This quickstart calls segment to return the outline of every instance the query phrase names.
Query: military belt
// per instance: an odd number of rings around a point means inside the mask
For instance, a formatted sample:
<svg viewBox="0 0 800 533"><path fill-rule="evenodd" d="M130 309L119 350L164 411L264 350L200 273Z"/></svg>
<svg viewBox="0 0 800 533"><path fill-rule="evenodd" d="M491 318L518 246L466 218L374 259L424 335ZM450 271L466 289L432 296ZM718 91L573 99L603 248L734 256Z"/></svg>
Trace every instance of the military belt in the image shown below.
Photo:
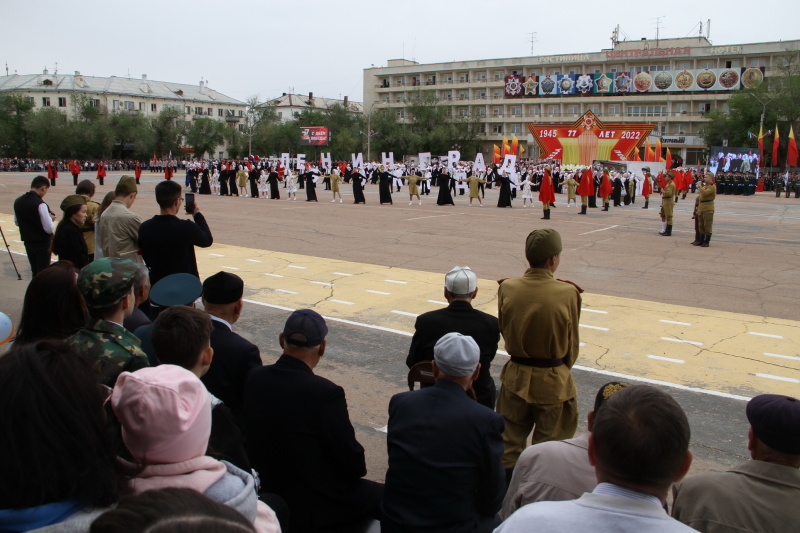
<svg viewBox="0 0 800 533"><path fill-rule="evenodd" d="M711 202L715 200L700 200L701 203Z"/></svg>
<svg viewBox="0 0 800 533"><path fill-rule="evenodd" d="M515 363L520 365L541 368L552 368L564 365L566 362L566 357L558 359L541 359L510 356L510 360Z"/></svg>

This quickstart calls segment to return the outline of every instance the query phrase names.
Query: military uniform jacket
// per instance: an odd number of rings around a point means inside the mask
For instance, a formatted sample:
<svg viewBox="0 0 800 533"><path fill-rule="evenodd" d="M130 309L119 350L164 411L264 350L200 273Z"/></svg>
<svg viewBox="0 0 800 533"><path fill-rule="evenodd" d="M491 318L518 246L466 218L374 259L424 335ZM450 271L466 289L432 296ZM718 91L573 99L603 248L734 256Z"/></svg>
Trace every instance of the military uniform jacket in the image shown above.
<svg viewBox="0 0 800 533"><path fill-rule="evenodd" d="M557 280L549 270L540 268L529 268L522 277L504 280L498 288L498 316L501 333L505 341L506 350L511 356L538 359L563 359L565 364L551 368L527 366L508 361L501 370L500 379L504 387L529 403L552 404L566 401L576 396L576 386L570 371L579 354L579 325L581 298L579 289L570 283Z"/></svg>
<svg viewBox="0 0 800 533"><path fill-rule="evenodd" d="M140 264L144 263L143 258L139 255L138 238L138 233L141 222L141 217L129 210L123 202L115 199L102 214L97 225L100 229L101 243L102 252L104 257L128 259Z"/></svg>
<svg viewBox="0 0 800 533"><path fill-rule="evenodd" d="M714 212L714 202L716 194L716 187L713 185L704 185L699 188L698 204L697 213L710 212Z"/></svg>
<svg viewBox="0 0 800 533"><path fill-rule="evenodd" d="M102 319L93 321L67 339L68 343L78 351L91 357L95 362L95 366L100 374L99 378L101 383L110 387L114 387L117 377L124 371L132 372L150 365L147 356L140 348L139 340L131 333L122 326Z"/></svg>
<svg viewBox="0 0 800 533"><path fill-rule="evenodd" d="M662 201L673 201L676 194L676 187L673 181L666 184L662 189Z"/></svg>

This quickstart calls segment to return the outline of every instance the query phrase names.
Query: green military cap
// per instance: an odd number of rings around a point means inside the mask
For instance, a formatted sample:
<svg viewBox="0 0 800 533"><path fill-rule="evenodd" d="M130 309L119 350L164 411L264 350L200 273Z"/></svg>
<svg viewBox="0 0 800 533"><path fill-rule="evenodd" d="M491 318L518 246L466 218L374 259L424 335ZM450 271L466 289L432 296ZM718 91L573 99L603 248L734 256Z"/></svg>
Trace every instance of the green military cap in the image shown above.
<svg viewBox="0 0 800 533"><path fill-rule="evenodd" d="M562 250L562 243L560 235L555 229L539 229L531 232L526 239L526 246L525 251L528 262L532 265L540 264L550 258L559 254Z"/></svg>
<svg viewBox="0 0 800 533"><path fill-rule="evenodd" d="M86 199L84 196L76 194L66 196L60 205L61 210L65 212L71 207L78 205L86 205Z"/></svg>
<svg viewBox="0 0 800 533"><path fill-rule="evenodd" d="M169 307L177 305L190 305L203 294L203 286L198 277L185 273L177 273L163 277L151 287L150 296L151 301L157 305L164 307Z"/></svg>
<svg viewBox="0 0 800 533"><path fill-rule="evenodd" d="M138 192L135 177L127 175L123 175L120 179L115 190L116 193L126 195L133 193Z"/></svg>
<svg viewBox="0 0 800 533"><path fill-rule="evenodd" d="M130 293L133 286L138 267L135 263L129 260L114 258L100 258L85 266L79 273L77 282L78 287L84 298L87 306L92 309L100 309L110 307L117 304Z"/></svg>

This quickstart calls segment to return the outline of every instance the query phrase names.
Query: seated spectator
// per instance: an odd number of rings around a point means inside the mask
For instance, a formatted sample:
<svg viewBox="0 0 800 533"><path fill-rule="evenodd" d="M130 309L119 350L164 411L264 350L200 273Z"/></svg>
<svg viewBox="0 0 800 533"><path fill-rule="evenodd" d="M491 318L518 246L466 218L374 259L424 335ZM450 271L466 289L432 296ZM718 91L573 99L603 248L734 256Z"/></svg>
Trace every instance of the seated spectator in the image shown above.
<svg viewBox="0 0 800 533"><path fill-rule="evenodd" d="M15 345L22 345L45 339L55 339L64 340L86 324L89 316L83 296L78 289L74 267L70 262L57 262L43 269L32 279L25 292L22 311L14 341Z"/></svg>
<svg viewBox="0 0 800 533"><path fill-rule="evenodd" d="M748 447L752 460L727 471L701 474L688 477L673 488L674 502L672 516L687 525L699 531L708 533L729 532L774 532L789 531L800 524L800 508L797 504L800 496L800 401L790 396L765 394L754 397L747 404L746 415L750 425L748 433Z"/></svg>
<svg viewBox="0 0 800 533"><path fill-rule="evenodd" d="M133 332L140 327L152 324L152 321L144 311L142 307L150 308L149 300L150 288L149 273L146 265L138 265L134 282L135 306L130 316L123 321L123 325L128 331Z"/></svg>
<svg viewBox="0 0 800 533"><path fill-rule="evenodd" d="M140 494L123 498L115 509L106 512L92 523L90 533L137 533L197 531L220 533L234 533L255 532L253 525L245 519L243 515L223 504L216 502L194 490L182 488L166 488L144 492Z"/></svg>
<svg viewBox="0 0 800 533"><path fill-rule="evenodd" d="M90 523L117 500L121 483L116 455L108 434L103 407L109 391L98 384L92 362L89 358L77 353L62 341L46 340L23 346L17 345L0 358L0 473L0 531L43 531L52 532L87 531Z"/></svg>
<svg viewBox="0 0 800 533"><path fill-rule="evenodd" d="M213 500L230 506L245 516L259 532L279 532L280 528L274 513L266 504L258 501L254 477L227 462L214 459L206 455L212 424L211 397L196 375L185 369L174 365L161 365L153 368L145 368L133 373L125 372L120 375L111 398L112 408L121 425L123 442L138 467L138 473L128 482L128 489L135 494L162 488L189 488L204 494Z"/></svg>
<svg viewBox="0 0 800 533"><path fill-rule="evenodd" d="M587 432L578 437L561 441L549 441L530 446L521 454L516 465L505 497L500 515L505 519L522 506L539 501L558 501L573 500L590 491L597 485L595 470L589 461L588 452L589 435L593 427L595 417L604 403L617 392L629 386L628 383L612 382L604 385L599 389L595 399L594 410L588 413L587 422Z"/></svg>
<svg viewBox="0 0 800 533"><path fill-rule="evenodd" d="M261 476L263 489L281 495L288 503L294 532L315 532L341 529L370 517L377 518L384 485L363 479L366 474L364 450L355 437L355 431L350 421L343 388L315 374L313 370L325 354L327 329L324 319L311 309L293 311L278 338L284 353L275 364L252 370L246 384L244 400L245 435L249 458Z"/></svg>
<svg viewBox="0 0 800 533"><path fill-rule="evenodd" d="M420 532L491 532L499 523L498 511L505 491L505 473L501 462L503 418L492 410L473 401L466 393L480 374L480 347L471 337L454 332L445 334L434 346L433 370L435 385L425 389L397 394L390 400L387 442L389 466L382 505L382 529L383 533Z"/></svg>
<svg viewBox="0 0 800 533"><path fill-rule="evenodd" d="M207 372L215 354L210 345L210 337L212 329L211 320L207 314L200 310L185 306L173 306L161 313L153 325L152 332L153 346L160 355L159 359L162 364L176 365L188 370L200 378ZM219 399L211 395L212 421L208 455L214 455L229 461L246 472L252 471L244 448L244 440L241 432L235 421L230 409Z"/></svg>
<svg viewBox="0 0 800 533"><path fill-rule="evenodd" d="M202 286L198 278L189 274L174 274L164 278L151 287L149 297L154 309L159 313L165 309L177 305L194 307L194 302L202 293ZM138 328L133 332L139 340L143 351L147 356L151 367L159 364L158 354L152 343L152 323Z"/></svg>
<svg viewBox="0 0 800 533"><path fill-rule="evenodd" d="M527 532L534 529L551 533L583 531L634 533L649 532L679 533L695 531L668 516L664 508L667 494L671 484L682 479L691 465L692 455L689 449L690 429L685 413L672 397L651 386L639 385L628 387L615 394L596 415L593 430L590 435L588 452L590 461L595 468L598 484L591 493L585 493L578 500L554 502L543 501L526 505L515 512L495 531L499 533Z"/></svg>
<svg viewBox="0 0 800 533"><path fill-rule="evenodd" d="M213 327L211 338L211 345L214 350L215 356L208 371L202 379L210 392L221 399L233 412L240 421L242 416L244 391L246 379L251 371L263 365L258 347L233 331L233 325L238 321L243 309L243 297L244 283L240 277L226 272L219 272L206 279L203 283L203 304L206 312L211 316Z"/></svg>
<svg viewBox="0 0 800 533"><path fill-rule="evenodd" d="M86 198L78 194L66 196L60 206L63 212L63 217L56 227L52 244L52 252L58 256L60 261L70 261L78 271L89 263L89 252L81 228L85 223L87 216Z"/></svg>
<svg viewBox="0 0 800 533"><path fill-rule="evenodd" d="M406 363L409 368L421 361L433 361L434 344L446 333L455 332L472 337L480 348L480 375L473 385L478 402L494 410L496 394L496 386L489 369L497 351L500 334L498 319L490 314L474 309L471 303L478 293L477 276L469 267L455 267L445 276L444 297L449 304L446 308L432 311L419 315L415 323L415 329Z"/></svg>
<svg viewBox="0 0 800 533"><path fill-rule="evenodd" d="M122 371L133 371L148 366L147 355L140 349L138 339L122 326L123 320L133 312L135 298L133 288L137 265L132 261L108 257L96 260L82 269L78 276L77 283L91 316L90 323L66 340L74 349L91 357L95 362L101 383L112 388L118 376Z"/></svg>

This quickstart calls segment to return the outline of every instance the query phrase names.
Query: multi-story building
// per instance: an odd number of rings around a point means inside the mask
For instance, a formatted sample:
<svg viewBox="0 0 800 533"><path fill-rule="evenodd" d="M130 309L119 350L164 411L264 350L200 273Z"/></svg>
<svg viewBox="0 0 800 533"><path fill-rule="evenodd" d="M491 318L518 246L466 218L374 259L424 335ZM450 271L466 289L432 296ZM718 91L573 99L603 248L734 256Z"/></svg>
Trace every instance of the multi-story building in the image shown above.
<svg viewBox="0 0 800 533"><path fill-rule="evenodd" d="M462 61L428 64L402 59L389 60L386 67L364 69L364 110L395 109L399 120L408 120L405 108L414 91L433 90L439 101L451 107L454 116L478 115L482 121L485 135L484 152L492 152L491 144L500 144L503 137L515 136L528 145L527 154L535 158L539 153L528 125L575 122L589 109L605 123L646 123L654 126L650 139L654 145L657 139L688 164L701 164L707 148L701 136L706 113L712 110L728 111L727 100L735 89L757 84L766 76L778 75L780 62L785 60L787 50L800 50L800 40L715 46L705 37L614 42L613 48L589 53Z"/></svg>
<svg viewBox="0 0 800 533"><path fill-rule="evenodd" d="M287 122L296 118L296 115L305 110L323 110L337 104L342 106L346 109L355 114L363 114L363 105L359 102L352 102L346 95L343 100L326 98L315 97L312 91L306 95L302 95L287 93L283 93L282 96L268 101L261 105L272 107L276 111L278 118L281 122Z"/></svg>
<svg viewBox="0 0 800 533"><path fill-rule="evenodd" d="M136 115L154 116L167 108L173 108L181 112L187 121L199 118L212 118L236 126L241 130L245 121L247 104L211 89L202 81L197 85L193 85L149 80L145 74L139 79L119 77L103 77L85 76L76 71L73 75L50 73L46 69L40 74L0 76L0 94L12 92L27 97L34 105L34 110L51 107L61 110L69 120L75 119L82 105L87 104L97 108L103 113L122 113Z"/></svg>

